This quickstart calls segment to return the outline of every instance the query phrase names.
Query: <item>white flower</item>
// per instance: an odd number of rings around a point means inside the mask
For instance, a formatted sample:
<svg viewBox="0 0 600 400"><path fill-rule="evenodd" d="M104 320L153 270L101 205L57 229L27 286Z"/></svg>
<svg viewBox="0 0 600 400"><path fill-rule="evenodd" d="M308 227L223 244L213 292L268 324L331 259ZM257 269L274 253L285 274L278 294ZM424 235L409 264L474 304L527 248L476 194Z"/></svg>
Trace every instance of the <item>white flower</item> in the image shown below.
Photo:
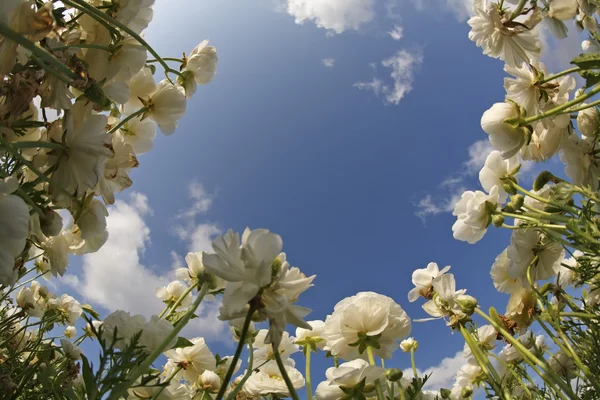
<svg viewBox="0 0 600 400"><path fill-rule="evenodd" d="M141 117L135 117L126 122L120 129L122 135L125 142L131 146L136 155L140 155L149 151L153 148L153 142L156 136L156 124L150 119L143 119L142 121Z"/></svg>
<svg viewBox="0 0 600 400"><path fill-rule="evenodd" d="M315 342L317 348L322 350L325 345L325 341L323 337L323 333L325 325L324 321L318 320L314 320L312 321L306 321L307 324L311 326L312 330L307 329L299 327L296 330L296 342L304 340L313 341Z"/></svg>
<svg viewBox="0 0 600 400"><path fill-rule="evenodd" d="M475 42L477 46L482 48L484 54L494 58L498 58L505 61L509 66L520 66L523 62L530 63L538 58L541 50L539 45L539 41L535 32L528 30L524 25L518 25L513 28L504 25L498 4L490 2L487 6L475 4L473 8L475 15L468 20L468 23L472 28L469 34L469 39Z"/></svg>
<svg viewBox="0 0 600 400"><path fill-rule="evenodd" d="M176 278L182 280L190 284L200 281L205 282L209 282L210 284L209 288L213 291L223 289L225 286L225 281L221 278L208 273L203 263L204 256L209 253L203 251L199 252L191 252L186 255L185 259L188 267L186 268L178 268L176 271Z"/></svg>
<svg viewBox="0 0 600 400"><path fill-rule="evenodd" d="M456 301L458 297L466 293L466 289L456 290L456 283L453 274L446 274L439 276L433 280L433 289L435 293L433 299L422 305L422 308L431 316L435 319L445 317L454 314L461 314Z"/></svg>
<svg viewBox="0 0 600 400"><path fill-rule="evenodd" d="M580 111L577 116L577 125L580 131L583 136L591 138L595 138L598 131L600 127L600 113L596 107L591 107ZM583 103L580 105L583 106L587 104Z"/></svg>
<svg viewBox="0 0 600 400"><path fill-rule="evenodd" d="M71 339L75 337L77 332L76 327L72 326L68 326L65 330L64 332L64 336L67 338Z"/></svg>
<svg viewBox="0 0 600 400"><path fill-rule="evenodd" d="M215 76L218 59L216 48L212 46L208 46L208 40L204 40L191 52L187 60L186 69L192 72L196 83L201 84L208 84Z"/></svg>
<svg viewBox="0 0 600 400"><path fill-rule="evenodd" d="M129 344L134 335L143 330L146 324L146 321L144 317L140 315L132 316L126 312L121 310L117 310L106 317L102 325L108 345L111 343L115 331L116 329L116 341L114 344L115 347L121 350L125 349Z"/></svg>
<svg viewBox="0 0 600 400"><path fill-rule="evenodd" d="M502 153L502 157L509 158L516 154L526 142L526 136L524 128L519 127L512 123L504 122L507 120L518 119L520 115L518 106L512 103L506 102L502 103L496 103L489 109L483 113L481 120L481 127L489 136L489 140L492 145Z"/></svg>
<svg viewBox="0 0 600 400"><path fill-rule="evenodd" d="M107 81L112 80L116 82L127 82L145 66L147 58L147 49L134 39L128 37L122 44L117 51L113 53L108 64L106 77Z"/></svg>
<svg viewBox="0 0 600 400"><path fill-rule="evenodd" d="M168 135L172 134L176 130L177 124L186 111L186 100L185 96L178 87L172 84L166 79L159 82L154 93L150 95L147 106L148 110L145 115L151 118L158 124L159 128L163 134Z"/></svg>
<svg viewBox="0 0 600 400"><path fill-rule="evenodd" d="M254 372L247 381L244 386L244 390L249 396L254 397L265 396L272 394L278 397L289 397L290 394L279 369L275 361L270 361L260 368L259 372ZM304 386L305 381L301 373L291 365L287 364L285 367L286 372L290 379L294 388L299 389Z"/></svg>
<svg viewBox="0 0 600 400"><path fill-rule="evenodd" d="M172 304L179 300L185 293L188 289L188 286L178 281L173 281L165 287L157 288L155 292L156 297L160 299L164 302L168 304ZM191 304L193 300L192 295L188 293L187 296L183 297L179 305L177 309L186 308Z"/></svg>
<svg viewBox="0 0 600 400"><path fill-rule="evenodd" d="M135 74L129 82L130 98L125 108L130 111L134 111L142 107L143 105L139 98L145 99L155 92L157 86L154 80L151 69L147 67L143 67L136 75Z"/></svg>
<svg viewBox="0 0 600 400"><path fill-rule="evenodd" d="M479 365L467 363L460 367L456 377L456 384L463 387L478 384L482 377L483 370Z"/></svg>
<svg viewBox="0 0 600 400"><path fill-rule="evenodd" d="M75 299L71 296L64 294L60 298L56 299L51 299L49 304L51 308L55 309L59 312L60 316L62 322L69 325L74 325L78 318L82 315L83 311L80 303Z"/></svg>
<svg viewBox="0 0 600 400"><path fill-rule="evenodd" d="M88 196L86 201L84 201L83 207L70 231L71 237L70 251L74 254L79 255L94 252L104 245L108 238L106 218L108 216L108 212L104 204L98 199Z"/></svg>
<svg viewBox="0 0 600 400"><path fill-rule="evenodd" d="M549 3L549 7L548 16L560 20L568 20L572 19L577 15L578 5L577 0L551 0Z"/></svg>
<svg viewBox="0 0 600 400"><path fill-rule="evenodd" d="M547 96L541 94L546 91L542 89L538 83L539 79L538 74L540 73L545 74L545 65L539 64L534 67L528 63L524 63L519 67L505 65L504 70L509 74L514 76L514 78L504 78L504 87L506 91L506 99L513 101L524 108L528 116L536 115L540 113L542 107L545 105Z"/></svg>
<svg viewBox="0 0 600 400"><path fill-rule="evenodd" d="M195 382L200 374L207 370L214 371L216 368L216 362L214 356L206 344L204 338L194 338L190 340L194 345L165 351L164 355L169 359L166 367L167 375L171 374L170 368L182 367L181 372L175 376L176 381L182 377L190 382Z"/></svg>
<svg viewBox="0 0 600 400"><path fill-rule="evenodd" d="M17 293L15 298L17 305L23 309L27 314L38 318L42 318L47 308L47 302L40 298L39 293L35 289L34 283L37 284L35 280L30 287L21 287Z"/></svg>
<svg viewBox="0 0 600 400"><path fill-rule="evenodd" d="M524 204L529 208L543 211L547 204L532 197L526 196L524 200ZM530 191L535 195L545 199L549 199L553 186L554 185L547 184L540 189L536 191Z"/></svg>
<svg viewBox="0 0 600 400"><path fill-rule="evenodd" d="M56 169L52 174L51 178L54 184L60 186L65 190L78 196L89 190L93 190L102 176L107 158L112 157L111 136L106 131L107 117L103 115L90 115L84 121L79 128L74 128L72 118L66 118L66 130L62 144L67 148L63 151L59 151L56 161Z"/></svg>
<svg viewBox="0 0 600 400"><path fill-rule="evenodd" d="M412 350L416 351L418 347L418 343L413 337L409 337L400 343L400 347L403 352L411 352Z"/></svg>
<svg viewBox="0 0 600 400"><path fill-rule="evenodd" d="M391 358L392 353L398 348L398 341L408 336L411 329L410 319L404 310L389 297L372 292L361 292L337 303L332 314L327 317L323 334L326 341L326 349L330 350L332 354L344 359L366 357L366 353L359 354L358 347L349 346L359 340L359 335L374 336L379 336L378 341L380 345L380 349L373 349L374 354L385 359Z"/></svg>
<svg viewBox="0 0 600 400"><path fill-rule="evenodd" d="M165 319L160 318L156 315L153 315L148 321L143 328L139 344L152 351L165 341L173 329L173 325ZM176 342L176 338L174 338L167 346L167 348L173 347Z"/></svg>
<svg viewBox="0 0 600 400"><path fill-rule="evenodd" d="M548 160L555 155L564 139L569 133L569 127L557 127L556 124L544 124L544 120L535 124L534 127L529 144L522 147L520 152L521 156L524 160L533 160L537 162Z"/></svg>
<svg viewBox="0 0 600 400"><path fill-rule="evenodd" d="M67 84L54 75L50 74L47 74L39 90L41 98L41 107L48 107L57 110L66 110L71 109L72 104L71 101L74 97Z"/></svg>
<svg viewBox="0 0 600 400"><path fill-rule="evenodd" d="M341 400L347 397L341 388L348 389L352 389L364 380L365 386L371 386L370 392L363 394L368 397L374 396L375 389L372 385L376 379L380 378L385 374L385 369L375 366L370 365L365 360L359 359L343 363L338 368L332 367L327 369L326 374L327 380L320 383L316 390L315 399L320 400Z"/></svg>
<svg viewBox="0 0 600 400"><path fill-rule="evenodd" d="M506 309L505 316L516 323L518 328L521 329L527 328L532 322L536 304L537 296L535 291L523 288L511 294Z"/></svg>
<svg viewBox="0 0 600 400"><path fill-rule="evenodd" d="M255 365L259 365L265 361L274 360L274 353L271 344L267 342L268 329L260 329L255 338L253 346L255 348L254 353L254 361ZM288 358L290 355L299 351L299 345L295 344L293 339L288 332L284 332L278 347L278 351L282 358Z"/></svg>
<svg viewBox="0 0 600 400"><path fill-rule="evenodd" d="M504 190L502 178L505 178L510 176L520 164L516 156L506 159L502 155L500 151L492 151L488 156L483 167L479 173L479 179L482 186L489 194L493 187L497 186L498 194L500 203L505 203L508 193Z"/></svg>
<svg viewBox="0 0 600 400"><path fill-rule="evenodd" d="M415 301L421 296L428 298L433 287L433 280L450 270L451 266L446 266L440 271L437 263L430 262L425 269L416 269L412 274L412 283L416 286L408 294L408 299L411 303Z"/></svg>
<svg viewBox="0 0 600 400"><path fill-rule="evenodd" d="M480 191L473 192L468 190L462 194L461 198L455 206L453 215L457 217L457 221L452 226L453 235L455 239L468 242L469 244L473 244L479 241L485 234L492 218L492 212L500 209L499 198L499 190L497 186L493 186L490 190L488 195Z"/></svg>
<svg viewBox="0 0 600 400"><path fill-rule="evenodd" d="M144 29L146 29L153 16L153 12L152 7L154 3L154 0L121 0L113 4L117 7L114 10L114 18L125 25L139 35Z"/></svg>
<svg viewBox="0 0 600 400"><path fill-rule="evenodd" d="M477 329L476 339L477 345L481 348L485 350L490 350L496 347L497 336L498 334L494 327L490 325L484 325ZM463 354L466 359L471 359L473 356L471 349L466 342L463 349Z"/></svg>
<svg viewBox="0 0 600 400"><path fill-rule="evenodd" d="M515 278L511 277L509 271L510 261L507 255L507 249L506 249L497 256L491 269L491 275L495 288L500 292L511 294L522 288L521 280L519 277Z"/></svg>
<svg viewBox="0 0 600 400"><path fill-rule="evenodd" d="M272 266L281 251L283 244L280 236L272 233L265 229L250 230L248 227L243 233L241 246L239 235L230 230L224 235L216 239L212 244L216 254L206 254L203 258L204 267L211 273L227 281L223 299L223 305L221 313L221 319L228 319L239 317L239 313L243 312L248 302L258 294L259 290L271 283Z"/></svg>
<svg viewBox="0 0 600 400"><path fill-rule="evenodd" d="M108 159L102 176L96 189L96 194L101 196L106 204L113 204L115 200L114 193L118 193L132 185L133 183L128 174L129 170L138 166L139 164L131 146L126 142L125 137L120 133L116 132L111 136L113 137L112 144L114 152L112 158Z"/></svg>
<svg viewBox="0 0 600 400"><path fill-rule="evenodd" d="M2 222L0 225L0 284L8 286L16 282L18 276L18 272L15 268L15 258L19 256L24 249L29 231L29 208L22 198L13 194L17 189L19 185L17 179L12 176L0 181L0 219Z"/></svg>
<svg viewBox="0 0 600 400"><path fill-rule="evenodd" d="M577 368L576 367L573 358L569 355L566 354L560 349L548 359L548 364L553 371L560 374L564 376L568 379L573 379L576 375Z"/></svg>
<svg viewBox="0 0 600 400"><path fill-rule="evenodd" d="M520 279L523 286L529 286L527 272L531 264L530 272L531 283L541 280L546 280L554 276L558 273L561 263L564 258L564 250L561 245L555 242L551 242L542 234L533 229L519 229L512 232L510 245L507 250L507 256L510 262L509 267L509 273L511 278L516 279ZM533 263L536 258L537 256L537 261Z"/></svg>
<svg viewBox="0 0 600 400"><path fill-rule="evenodd" d="M77 360L81 358L81 353L82 353L81 349L74 344L68 340L64 339L60 339L61 346L65 356L69 359L72 360Z"/></svg>
<svg viewBox="0 0 600 400"><path fill-rule="evenodd" d="M200 388L211 393L217 393L221 386L221 380L219 376L214 372L209 370L205 370L198 379L198 383Z"/></svg>
<svg viewBox="0 0 600 400"><path fill-rule="evenodd" d="M600 163L595 153L598 149L595 140L586 138L579 139L574 133L565 142L560 153L560 158L562 162L566 164L565 171L566 175L572 179L574 185L586 186L590 186L593 190L597 190L599 186L600 168Z"/></svg>
<svg viewBox="0 0 600 400"><path fill-rule="evenodd" d="M556 284L562 288L562 289L566 289L568 286L577 284L578 282L577 272L576 271L579 267L578 257L584 256L582 252L577 250L573 253L573 257L563 260L559 270Z"/></svg>

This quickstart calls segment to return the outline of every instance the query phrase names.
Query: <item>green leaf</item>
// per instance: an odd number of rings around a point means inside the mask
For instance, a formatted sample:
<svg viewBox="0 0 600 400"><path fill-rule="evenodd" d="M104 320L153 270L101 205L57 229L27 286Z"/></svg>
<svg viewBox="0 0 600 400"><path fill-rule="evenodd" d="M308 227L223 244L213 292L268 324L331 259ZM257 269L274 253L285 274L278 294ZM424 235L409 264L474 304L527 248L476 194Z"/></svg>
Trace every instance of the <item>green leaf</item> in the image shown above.
<svg viewBox="0 0 600 400"><path fill-rule="evenodd" d="M171 348L182 348L192 346L195 344L183 337L179 337L178 336L176 344Z"/></svg>
<svg viewBox="0 0 600 400"><path fill-rule="evenodd" d="M591 53L589 54L581 54L573 59L571 63L583 69L600 69L600 53Z"/></svg>
<svg viewBox="0 0 600 400"><path fill-rule="evenodd" d="M84 312L85 312L96 319L100 319L100 315L93 309L91 305L87 304L85 304L81 306Z"/></svg>
<svg viewBox="0 0 600 400"><path fill-rule="evenodd" d="M599 82L600 82L600 72L592 71L580 71L579 74L586 80L585 87L589 87L593 86Z"/></svg>
<svg viewBox="0 0 600 400"><path fill-rule="evenodd" d="M81 357L82 371L82 375L85 385L86 392L88 400L95 400L98 395L98 390L96 385L95 378L90 365L86 357L82 353Z"/></svg>

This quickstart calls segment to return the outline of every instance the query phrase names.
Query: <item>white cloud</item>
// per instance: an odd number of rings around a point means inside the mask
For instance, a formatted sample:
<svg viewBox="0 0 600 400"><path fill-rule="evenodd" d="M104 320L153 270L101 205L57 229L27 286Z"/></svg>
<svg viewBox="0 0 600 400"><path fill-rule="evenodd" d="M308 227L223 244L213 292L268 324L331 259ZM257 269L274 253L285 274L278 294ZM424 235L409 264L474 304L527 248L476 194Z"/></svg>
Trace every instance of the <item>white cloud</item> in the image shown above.
<svg viewBox="0 0 600 400"><path fill-rule="evenodd" d="M437 365L426 369L423 373L431 376L426 383L424 389L433 390L438 390L441 388L451 388L453 385L455 377L460 367L467 363L467 361L463 355L463 351L461 350L452 357L446 357Z"/></svg>
<svg viewBox="0 0 600 400"><path fill-rule="evenodd" d="M446 194L435 199L432 195L428 194L419 201L416 206L418 210L414 214L423 220L428 216L448 212L452 212L456 203L457 203L465 189L465 188L461 186Z"/></svg>
<svg viewBox="0 0 600 400"><path fill-rule="evenodd" d="M381 94L384 98L385 103L395 105L399 104L406 94L412 90L415 69L419 67L423 60L422 52L418 51L411 53L406 50L399 50L395 55L382 61L381 64L385 67L392 69L391 76L394 84L387 84L375 77L371 82L356 82L353 86L363 90L371 90L378 96Z"/></svg>
<svg viewBox="0 0 600 400"><path fill-rule="evenodd" d="M71 286L85 299L110 311L122 309L132 313L148 316L157 314L162 310L164 305L154 294L156 288L168 284L169 280L168 275L170 271L154 271L139 262L150 240L150 230L143 219L151 214L147 196L133 192L127 201L117 200L112 206L108 207L107 228L109 232L109 239L98 252L84 255L81 276L67 275L61 281ZM197 335L201 334L218 336L217 330L222 331L224 325L217 320L215 310L216 304L201 306L199 318L195 319L193 332ZM175 266L177 258L173 258Z"/></svg>
<svg viewBox="0 0 600 400"><path fill-rule="evenodd" d="M201 214L206 213L210 208L212 204L213 199L213 195L207 193L202 184L194 181L189 184L188 189L189 195L192 202L191 206L187 209L181 211L177 216L177 218L187 219L191 219L196 217Z"/></svg>
<svg viewBox="0 0 600 400"><path fill-rule="evenodd" d="M484 164L486 159L490 152L494 150L494 148L487 139L483 139L475 142L468 147L468 153L469 157L467 161L464 163L467 168L467 172L472 175L479 173Z"/></svg>
<svg viewBox="0 0 600 400"><path fill-rule="evenodd" d="M214 239L214 237L222 233L222 230L214 224L198 224L195 228L190 237L190 243L189 250L194 252L203 251L211 251L212 247L212 242Z"/></svg>
<svg viewBox="0 0 600 400"><path fill-rule="evenodd" d="M474 14L473 9L473 0L436 0L432 1L426 0L411 0L417 10L422 11L440 10L452 13L456 19L460 22L464 21Z"/></svg>
<svg viewBox="0 0 600 400"><path fill-rule="evenodd" d="M392 39L396 40L397 41L401 40L404 36L403 29L403 27L398 25L395 25L393 29L390 31L388 33Z"/></svg>
<svg viewBox="0 0 600 400"><path fill-rule="evenodd" d="M331 58L325 58L327 59L323 59L322 62L325 67L330 69L334 67L335 63L335 59Z"/></svg>
<svg viewBox="0 0 600 400"><path fill-rule="evenodd" d="M288 0L287 5L287 13L295 17L296 24L302 24L306 21L313 21L318 27L323 28L335 33L340 34L349 29L358 30L362 25L372 21L375 16L373 0Z"/></svg>

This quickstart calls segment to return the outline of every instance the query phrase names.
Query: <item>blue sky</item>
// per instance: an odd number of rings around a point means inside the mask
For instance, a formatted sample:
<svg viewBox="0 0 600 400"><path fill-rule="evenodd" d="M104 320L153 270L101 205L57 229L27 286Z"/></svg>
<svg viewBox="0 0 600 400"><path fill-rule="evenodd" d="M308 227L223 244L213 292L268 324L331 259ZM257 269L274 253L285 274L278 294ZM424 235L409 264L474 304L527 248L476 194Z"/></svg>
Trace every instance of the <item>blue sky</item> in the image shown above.
<svg viewBox="0 0 600 400"><path fill-rule="evenodd" d="M488 273L495 257L508 243L508 232L492 230L475 246L453 240L451 229L453 219L448 210L461 188L478 189L477 174L490 147L479 123L482 112L504 98L502 62L486 57L468 38L467 5L459 1L426 0L422 3L360 0L288 0L303 5L329 2L335 13L325 13L317 7L312 14L290 15L286 2L229 0L211 1L157 0L154 19L145 37L164 56L179 56L205 38L217 48L220 62L214 82L199 88L174 136L157 136L154 150L140 157L140 167L131 174L134 184L109 211L110 244L98 254L75 261L70 274L62 283L78 288L77 296L107 313L118 307L148 314L160 312L160 303L152 296L156 285L168 282L168 274L188 251L208 250L210 236L230 228L241 232L246 226L267 228L282 235L288 260L308 275L317 274L315 285L299 301L314 310L308 319L324 319L338 301L361 291L374 291L393 297L413 319L425 317L419 303L407 303L412 271L432 261L451 266L459 288L465 288L483 304L504 308L508 297L496 293ZM419 369L438 366L436 383L447 385L461 362L462 340L439 321L413 324L412 334L421 344L417 356ZM212 350L223 355L233 352L232 344L222 341L225 324L215 323L216 308L208 305L189 333L205 335ZM318 358L312 380L319 383L329 363ZM409 358L399 351L387 366L409 367ZM387 33L401 25L404 37L396 41ZM395 71L381 62L397 60L403 54ZM369 83L380 90L358 89L358 82ZM404 96L397 103L392 96L404 90ZM334 59L332 67L324 66L323 59ZM553 52L562 56L568 43ZM350 18L341 12L352 7ZM306 17L302 25L294 21Z"/></svg>

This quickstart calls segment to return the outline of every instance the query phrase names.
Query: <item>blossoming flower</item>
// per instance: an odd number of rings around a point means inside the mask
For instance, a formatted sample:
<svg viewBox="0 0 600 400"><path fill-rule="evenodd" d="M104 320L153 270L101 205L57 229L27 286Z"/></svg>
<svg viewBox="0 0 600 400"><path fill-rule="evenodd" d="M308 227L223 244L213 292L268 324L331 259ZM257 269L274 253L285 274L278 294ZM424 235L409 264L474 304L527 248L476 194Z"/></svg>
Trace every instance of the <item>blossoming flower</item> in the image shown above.
<svg viewBox="0 0 600 400"><path fill-rule="evenodd" d="M173 304L181 298L183 299L181 301L177 308L187 308L193 301L193 296L189 294L182 298L183 295L184 295L188 288L186 285L178 281L173 281L168 285L164 287L157 288L155 292L156 296L164 302L168 304Z"/></svg>
<svg viewBox="0 0 600 400"><path fill-rule="evenodd" d="M462 314L456 302L457 297L466 293L466 289L456 290L456 283L453 274L446 274L437 277L433 281L433 286L434 294L432 299L422 305L422 308L431 316L435 319L451 316L455 314Z"/></svg>
<svg viewBox="0 0 600 400"><path fill-rule="evenodd" d="M323 334L325 326L324 321L318 320L311 321L305 321L313 329L309 330L301 327L297 327L296 332L296 343L301 342L307 341L311 341L315 343L317 349L323 349L325 345L325 341L323 338Z"/></svg>
<svg viewBox="0 0 600 400"><path fill-rule="evenodd" d="M17 190L19 184L16 178L12 177L8 177L0 181L0 220L3 222L0 225L0 283L7 286L12 284L17 280L18 272L15 268L15 258L23 251L29 231L29 208L23 199L13 193Z"/></svg>
<svg viewBox="0 0 600 400"><path fill-rule="evenodd" d="M562 288L562 289L566 289L568 286L578 284L577 270L579 266L578 258L583 256L583 252L577 250L573 253L573 257L568 258L563 260L559 269L556 284Z"/></svg>
<svg viewBox="0 0 600 400"><path fill-rule="evenodd" d="M265 361L275 360L272 346L267 341L268 329L262 329L257 332L253 345L254 349L254 361L258 366ZM289 332L283 332L283 334L278 347L278 351L282 358L289 358L294 353L299 352L299 345L295 344L294 338L290 337Z"/></svg>
<svg viewBox="0 0 600 400"><path fill-rule="evenodd" d="M400 347L403 352L410 352L413 350L417 350L418 346L418 343L414 338L410 337L400 342Z"/></svg>
<svg viewBox="0 0 600 400"><path fill-rule="evenodd" d="M378 339L379 348L372 349L374 354L385 359L390 358L392 354L398 347L398 341L408 336L411 329L410 319L402 307L386 296L372 292L361 292L337 303L332 314L327 317L323 334L326 341L326 347L332 354L344 359L365 358L367 353L359 354L359 346L351 346L364 336Z"/></svg>
<svg viewBox="0 0 600 400"><path fill-rule="evenodd" d="M481 122L481 126L485 133L489 134L489 140L492 145L503 154L501 156L507 159L513 157L521 148L526 142L526 133L524 128L518 126L513 122L505 122L508 121L515 121L521 116L521 112L516 104L508 102L496 103L482 115Z"/></svg>
<svg viewBox="0 0 600 400"><path fill-rule="evenodd" d="M145 105L148 109L144 115L152 119L158 124L159 128L163 134L168 135L174 133L178 122L182 117L186 110L186 100L185 96L178 87L172 84L166 79L158 83L155 90L150 96Z"/></svg>
<svg viewBox="0 0 600 400"><path fill-rule="evenodd" d="M480 191L473 192L468 190L462 194L461 198L455 206L453 215L457 216L457 220L452 227L453 235L455 239L466 241L470 244L477 243L485 234L492 218L492 213L500 208L499 199L499 190L497 186L493 186L487 195Z"/></svg>
<svg viewBox="0 0 600 400"><path fill-rule="evenodd" d="M586 137L593 138L598 134L600 127L600 113L596 107L591 107L580 111L577 115L577 125L581 134ZM585 106L586 104L582 102L581 106Z"/></svg>
<svg viewBox="0 0 600 400"><path fill-rule="evenodd" d="M186 255L185 260L188 268L179 268L175 271L177 278L190 284L201 281L204 282L209 282L209 288L213 291L220 290L225 287L225 281L221 278L208 273L203 263L204 256L208 253L203 251L199 252L191 252Z"/></svg>
<svg viewBox="0 0 600 400"><path fill-rule="evenodd" d="M176 375L176 380L183 378L190 382L195 382L202 373L207 370L215 371L216 365L214 356L206 344L204 338L197 337L190 340L194 345L190 346L169 350L164 353L168 360L167 364L165 368L167 376L170 376L176 368L181 367L180 373Z"/></svg>
<svg viewBox="0 0 600 400"><path fill-rule="evenodd" d="M108 216L108 212L104 204L99 200L88 195L83 204L78 217L69 232L71 236L69 239L71 253L79 255L94 252L104 245L108 238L106 218Z"/></svg>
<svg viewBox="0 0 600 400"><path fill-rule="evenodd" d="M566 164L565 168L565 172L568 177L572 179L574 185L589 186L594 190L598 190L600 174L600 161L596 154L598 145L596 141L587 137L579 138L575 135L570 135L562 147L560 153L560 158L562 162Z"/></svg>
<svg viewBox="0 0 600 400"><path fill-rule="evenodd" d="M430 262L425 269L416 269L412 274L412 282L415 286L415 288L411 289L408 294L408 299L411 303L415 301L421 296L426 298L430 298L433 287L433 280L450 270L451 266L446 266L440 271L438 266L435 262Z"/></svg>
<svg viewBox="0 0 600 400"><path fill-rule="evenodd" d="M530 274L531 283L541 280L545 280L550 278L557 274L565 254L564 250L560 244L548 240L544 235L533 229L522 229L513 231L511 238L511 243L507 250L507 256L510 261L509 268L510 277L514 279L521 279L522 285L529 287L528 270Z"/></svg>
<svg viewBox="0 0 600 400"><path fill-rule="evenodd" d="M132 185L133 183L128 174L130 169L135 168L139 165L138 161L133 151L132 146L127 143L124 136L116 131L112 136L113 156L107 160L103 173L96 189L96 194L100 194L106 204L113 204L115 200L114 194L118 193Z"/></svg>
<svg viewBox="0 0 600 400"><path fill-rule="evenodd" d="M194 49L190 54L187 60L186 69L192 72L196 83L201 84L206 84L210 82L215 75L218 59L216 48L212 46L208 46L208 40L204 40L194 48Z"/></svg>
<svg viewBox="0 0 600 400"><path fill-rule="evenodd" d="M479 173L479 179L482 186L489 194L494 186L496 186L498 191L498 199L500 203L505 203L508 194L503 187L503 178L515 176L515 170L520 165L516 156L506 159L502 156L500 151L492 151L486 159L483 167Z"/></svg>
<svg viewBox="0 0 600 400"><path fill-rule="evenodd" d="M50 308L57 310L59 314L62 323L69 325L74 325L78 318L82 315L83 311L80 303L75 299L73 297L66 294L63 294L60 298L54 299L50 299L49 304Z"/></svg>
<svg viewBox="0 0 600 400"><path fill-rule="evenodd" d="M506 23L502 19L501 11L498 4L491 2L486 4L485 2L479 5L476 3L473 8L475 15L469 19L467 23L472 27L469 33L469 39L475 42L477 46L482 48L484 54L494 58L498 58L504 61L511 66L520 66L523 62L529 63L538 59L541 50L539 44L539 40L534 32L523 25Z"/></svg>
<svg viewBox="0 0 600 400"><path fill-rule="evenodd" d="M82 353L81 349L74 344L70 341L65 339L60 339L61 346L64 353L67 358L71 360L77 360L81 358L81 353Z"/></svg>
<svg viewBox="0 0 600 400"><path fill-rule="evenodd" d="M361 395L368 397L375 396L375 387L371 385L375 382L374 381L384 375L385 369L376 366L372 366L364 360L360 359L356 359L351 361L343 363L337 368L333 367L327 369L326 374L327 379L319 384L316 390L315 399L320 400L341 400L347 397L343 389L350 390L356 388L360 391L358 387L364 381L365 386L362 389L367 391Z"/></svg>
<svg viewBox="0 0 600 400"><path fill-rule="evenodd" d="M279 397L289 397L290 394L286 384L283 379L281 372L275 361L270 361L261 367L258 372L254 371L244 386L244 390L248 396L254 397L272 395ZM293 387L297 389L304 387L305 381L301 373L288 363L284 365L286 373L289 377Z"/></svg>
<svg viewBox="0 0 600 400"><path fill-rule="evenodd" d="M118 349L123 350L130 345L133 337L141 332L138 343L138 345L146 348L151 351L167 337L174 327L167 321L154 316L148 322L144 316L138 315L131 316L129 313L121 310L116 310L105 318L102 327L106 338L110 338L109 344L111 342L116 330L116 340L113 346ZM175 344L174 341L171 346Z"/></svg>
<svg viewBox="0 0 600 400"><path fill-rule="evenodd" d="M537 297L535 291L523 288L511 294L507 306L505 316L516 324L519 329L525 329L530 326L533 320L533 316L535 311Z"/></svg>
<svg viewBox="0 0 600 400"><path fill-rule="evenodd" d="M492 325L485 325L478 328L476 332L476 342L478 346L485 350L493 350L496 346L497 336L497 332ZM463 349L463 354L465 358L469 359L473 359L473 354L471 348L466 342Z"/></svg>
<svg viewBox="0 0 600 400"><path fill-rule="evenodd" d="M495 288L500 292L511 294L517 291L523 287L520 277L513 278L509 272L510 265L510 261L507 255L508 250L506 249L497 256L492 267L490 272Z"/></svg>
<svg viewBox="0 0 600 400"><path fill-rule="evenodd" d="M125 142L130 145L136 155L139 155L150 151L153 147L153 142L156 136L156 124L150 119L143 119L140 117L134 117L125 123L120 129L120 131Z"/></svg>

